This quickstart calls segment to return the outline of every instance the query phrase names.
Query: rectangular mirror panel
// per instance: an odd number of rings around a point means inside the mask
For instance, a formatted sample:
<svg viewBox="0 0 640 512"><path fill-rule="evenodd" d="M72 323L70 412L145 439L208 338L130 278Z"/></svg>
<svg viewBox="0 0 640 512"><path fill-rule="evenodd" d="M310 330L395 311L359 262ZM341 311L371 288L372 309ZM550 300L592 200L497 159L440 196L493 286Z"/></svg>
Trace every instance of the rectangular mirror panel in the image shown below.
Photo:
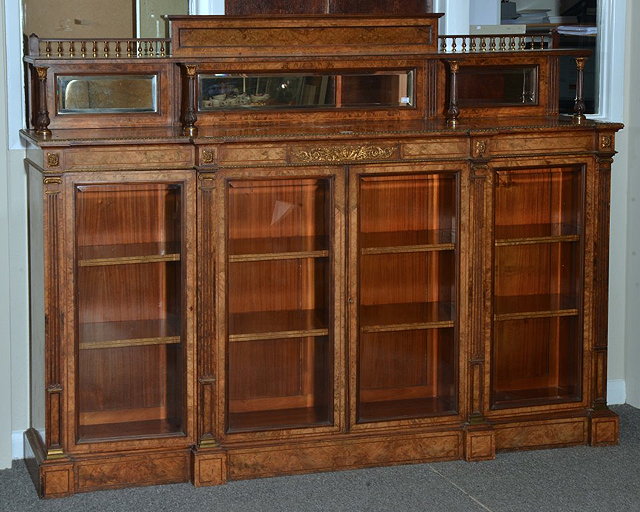
<svg viewBox="0 0 640 512"><path fill-rule="evenodd" d="M538 71L537 66L517 66L512 67L496 66L460 66L458 73L458 105L469 107L492 107L526 105L538 105Z"/></svg>
<svg viewBox="0 0 640 512"><path fill-rule="evenodd" d="M313 73L245 75L239 74L203 74L198 77L199 100L198 107L200 111L211 111L235 109L269 109L330 108L377 107L391 108L408 107L413 106L413 70L371 72L363 74L317 74Z"/></svg>
<svg viewBox="0 0 640 512"><path fill-rule="evenodd" d="M58 114L96 114L157 112L157 75L85 75L81 76L61 75L56 79L57 109Z"/></svg>

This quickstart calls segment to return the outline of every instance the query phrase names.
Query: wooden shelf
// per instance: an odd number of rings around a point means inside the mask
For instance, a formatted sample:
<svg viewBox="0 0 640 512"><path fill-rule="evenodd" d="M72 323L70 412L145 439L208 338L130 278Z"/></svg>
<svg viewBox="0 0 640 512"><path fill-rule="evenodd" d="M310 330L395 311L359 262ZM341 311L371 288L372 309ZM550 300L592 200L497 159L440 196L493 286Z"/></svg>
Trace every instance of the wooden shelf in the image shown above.
<svg viewBox="0 0 640 512"><path fill-rule="evenodd" d="M493 408L497 409L527 406L539 404L546 404L558 402L577 401L581 399L572 387L559 387L554 386L543 388L502 391L495 392L493 396Z"/></svg>
<svg viewBox="0 0 640 512"><path fill-rule="evenodd" d="M410 252L422 252L451 250L455 249L455 233L450 230L412 230L410 231L386 232L373 232L360 234L361 246L361 251L363 255L370 254L386 254Z"/></svg>
<svg viewBox="0 0 640 512"><path fill-rule="evenodd" d="M358 414L358 423L414 418L452 414L456 413L456 407L453 399L449 397L430 397L388 401L364 402L360 403Z"/></svg>
<svg viewBox="0 0 640 512"><path fill-rule="evenodd" d="M435 302L427 303L412 303L369 305L362 305L360 309L360 325L363 333L398 331L441 328L449 328L454 326L455 309L453 303Z"/></svg>
<svg viewBox="0 0 640 512"><path fill-rule="evenodd" d="M78 431L79 442L85 442L101 440L109 440L117 438L135 438L142 437L147 438L154 437L177 436L184 436L180 426L165 419L159 419L155 420L134 421L115 423L88 425L79 425Z"/></svg>
<svg viewBox="0 0 640 512"><path fill-rule="evenodd" d="M547 317L576 316L580 313L577 307L577 299L574 297L556 294L546 294L544 295L502 296L496 296L494 304L494 320L500 321Z"/></svg>
<svg viewBox="0 0 640 512"><path fill-rule="evenodd" d="M295 252L315 252L328 250L330 243L329 237L325 235L319 236L268 237L260 238L229 239L228 244L228 251L230 256L234 256L260 254L275 254Z"/></svg>
<svg viewBox="0 0 640 512"><path fill-rule="evenodd" d="M326 408L318 407L307 407L305 408L283 409L275 410L246 412L240 413L228 413L228 422L229 426L227 432L231 433L280 429L327 425L331 425L331 420L329 412Z"/></svg>
<svg viewBox="0 0 640 512"><path fill-rule="evenodd" d="M168 319L92 323L80 323L79 328L79 346L81 350L153 345L180 344L180 323L176 317Z"/></svg>
<svg viewBox="0 0 640 512"><path fill-rule="evenodd" d="M532 224L528 225L519 225L495 226L495 243L496 247L560 242L576 242L580 240L579 227L571 224Z"/></svg>
<svg viewBox="0 0 640 512"><path fill-rule="evenodd" d="M78 247L78 265L82 267L112 265L149 263L171 261L180 261L180 242L150 242L148 243L126 244L83 246Z"/></svg>
<svg viewBox="0 0 640 512"><path fill-rule="evenodd" d="M229 315L229 342L275 339L327 336L329 334L327 313L319 310L297 310L293 311L275 311L240 313L233 313Z"/></svg>

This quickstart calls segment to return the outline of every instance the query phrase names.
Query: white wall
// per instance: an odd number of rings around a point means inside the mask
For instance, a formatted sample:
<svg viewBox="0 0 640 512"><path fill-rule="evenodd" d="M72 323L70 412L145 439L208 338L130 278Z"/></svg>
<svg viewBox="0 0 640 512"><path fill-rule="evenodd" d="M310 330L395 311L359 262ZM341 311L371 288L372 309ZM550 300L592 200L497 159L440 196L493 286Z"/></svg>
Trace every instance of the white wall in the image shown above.
<svg viewBox="0 0 640 512"><path fill-rule="evenodd" d="M29 379L28 374L28 320L26 228L26 181L22 161L25 153L20 149L9 150L11 145L20 148L16 131L22 124L21 57L20 3L13 1L0 0L0 106L0 265L2 280L0 291L0 412L0 468L10 466L13 450L20 450L22 433L28 426ZM7 101L9 89L18 101ZM13 453L13 457L21 457L21 452ZM12 450L12 436L15 445Z"/></svg>
<svg viewBox="0 0 640 512"><path fill-rule="evenodd" d="M626 173L627 209L626 239L627 243L626 250L627 257L626 264L626 350L624 356L627 403L640 408L640 96L638 92L640 85L640 63L637 52L640 47L640 32L637 28L640 23L640 4L635 0L628 0L627 33L629 34L624 68L626 72L624 83L625 87L625 113L624 117L626 137L629 141Z"/></svg>
<svg viewBox="0 0 640 512"><path fill-rule="evenodd" d="M189 10L190 14L205 15L224 14L224 0L189 0Z"/></svg>

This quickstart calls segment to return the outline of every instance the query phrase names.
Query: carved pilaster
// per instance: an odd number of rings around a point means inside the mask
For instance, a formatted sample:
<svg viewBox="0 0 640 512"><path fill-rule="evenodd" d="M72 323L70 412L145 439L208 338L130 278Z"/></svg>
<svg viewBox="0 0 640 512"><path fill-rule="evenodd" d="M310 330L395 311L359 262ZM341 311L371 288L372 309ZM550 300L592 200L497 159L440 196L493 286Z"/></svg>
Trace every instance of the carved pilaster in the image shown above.
<svg viewBox="0 0 640 512"><path fill-rule="evenodd" d="M196 82L197 68L195 65L187 65L182 65L186 75L186 98L183 99L184 109L182 118L183 130L184 135L192 137L197 136L198 130L195 124L197 121L197 107L196 103L197 99L197 86Z"/></svg>
<svg viewBox="0 0 640 512"><path fill-rule="evenodd" d="M52 134L48 128L50 121L47 103L47 75L48 67L35 67L38 82L37 93L38 98L37 113L34 122L35 128L37 133L43 136L48 136Z"/></svg>
<svg viewBox="0 0 640 512"><path fill-rule="evenodd" d="M609 255L608 250L611 170L612 158L597 158L595 194L595 209L597 213L594 239L598 241L595 248L593 265L594 281L594 334L592 367L594 374L592 396L592 409L606 409L607 356L608 314L608 289Z"/></svg>
<svg viewBox="0 0 640 512"><path fill-rule="evenodd" d="M485 392L485 365L490 343L491 321L492 257L491 247L492 233L491 217L490 213L492 192L492 172L486 165L476 165L472 167L470 195L471 199L470 210L471 255L472 267L470 293L471 343L469 356L470 418L470 423L480 423L484 421L483 412L487 407Z"/></svg>
<svg viewBox="0 0 640 512"><path fill-rule="evenodd" d="M216 371L215 367L216 355L215 342L216 338L215 305L215 241L216 231L214 210L215 200L215 182L214 175L205 174L199 176L198 207L198 224L201 230L198 236L200 240L198 259L199 264L198 281L198 362L199 414L199 447L206 447L217 446L215 435L216 409L215 391L216 383Z"/></svg>
<svg viewBox="0 0 640 512"><path fill-rule="evenodd" d="M426 60L425 67L427 82L426 88L427 96L427 108L426 117L430 119L435 117L438 115L439 105L441 105L444 99L440 100L438 97L438 61L434 60Z"/></svg>
<svg viewBox="0 0 640 512"><path fill-rule="evenodd" d="M46 177L43 181L43 185L45 209L44 229L45 293L45 377L47 408L48 414L46 418L46 438L45 443L47 459L55 459L64 457L63 446L63 391L61 370L63 365L62 356L63 324L64 320L63 311L60 306L64 303L61 296L61 274L60 270L61 246L60 234L62 199L62 181L60 177Z"/></svg>
<svg viewBox="0 0 640 512"><path fill-rule="evenodd" d="M548 90L548 95L549 97L547 111L547 115L557 115L559 111L559 85L560 81L559 74L559 57L549 57L548 67L549 71Z"/></svg>

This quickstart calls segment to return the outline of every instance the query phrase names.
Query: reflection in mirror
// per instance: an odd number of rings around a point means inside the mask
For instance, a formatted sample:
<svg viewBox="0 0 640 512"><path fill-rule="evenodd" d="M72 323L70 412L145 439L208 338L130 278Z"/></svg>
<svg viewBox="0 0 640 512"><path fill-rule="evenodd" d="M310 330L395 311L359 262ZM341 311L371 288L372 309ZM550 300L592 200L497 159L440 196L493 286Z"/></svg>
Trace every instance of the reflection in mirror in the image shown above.
<svg viewBox="0 0 640 512"><path fill-rule="evenodd" d="M157 112L157 75L86 75L82 76L62 75L57 77L57 105L59 114L75 113L88 114L113 113L130 113Z"/></svg>
<svg viewBox="0 0 640 512"><path fill-rule="evenodd" d="M490 107L528 105L538 105L538 66L530 66L461 66L458 72L458 105L472 107Z"/></svg>
<svg viewBox="0 0 640 512"><path fill-rule="evenodd" d="M203 74L198 76L199 102L199 111L213 111L221 109L258 108L286 109L293 108L325 108L370 107L392 108L413 106L413 80L414 72L410 70L393 70L389 71L370 72L365 74L283 74L279 75L271 74L252 75L234 74Z"/></svg>

